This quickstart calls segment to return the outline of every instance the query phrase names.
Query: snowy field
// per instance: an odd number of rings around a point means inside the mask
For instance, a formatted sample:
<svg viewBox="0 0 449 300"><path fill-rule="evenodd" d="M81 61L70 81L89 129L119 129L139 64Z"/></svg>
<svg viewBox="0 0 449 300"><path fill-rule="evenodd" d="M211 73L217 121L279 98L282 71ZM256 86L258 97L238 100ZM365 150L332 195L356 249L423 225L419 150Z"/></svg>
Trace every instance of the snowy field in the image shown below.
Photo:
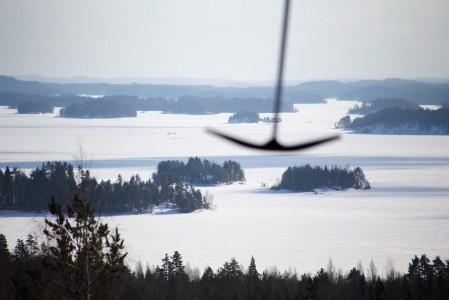
<svg viewBox="0 0 449 300"><path fill-rule="evenodd" d="M337 133L341 134L341 140L305 151L286 154L257 152L235 146L206 133L204 129L208 127L256 142L265 142L271 134L271 126L263 124L227 124L228 114L198 116L163 114L156 112L139 113L137 118L98 120L63 119L55 115L17 115L15 111L0 106L0 167L17 166L24 170L29 170L48 160L72 161L79 156L79 143L83 147L86 161L93 175L100 179L115 179L119 173L126 179L136 173L147 179L161 160L170 159L186 160L192 155L222 163L229 159L238 161L244 168L247 180L245 184L200 188L213 194L216 210L186 214L150 215L129 215L103 218L109 223L118 226L124 238L129 255L128 262L132 268L139 261L153 265L159 264L164 254L179 251L190 265L202 269L209 265L216 269L233 256L246 267L253 254L259 270L276 265L279 270L296 269L299 273L316 271L332 259L335 265L347 271L361 261L366 268L372 258L381 274L391 265L405 273L413 255L425 253L432 258L437 255L449 259L449 136L377 135L352 134L334 129L334 125L356 102L331 100L326 104L312 104L298 105L299 113L282 114L280 126L281 142L291 144ZM261 188L262 182L271 185L278 181L287 166L306 164L318 165L361 166L371 184L372 190L316 193L297 193L275 192ZM25 238L28 232L36 233L38 225L42 223L42 216L2 212L0 216L0 231L6 235L11 249L18 238Z"/></svg>

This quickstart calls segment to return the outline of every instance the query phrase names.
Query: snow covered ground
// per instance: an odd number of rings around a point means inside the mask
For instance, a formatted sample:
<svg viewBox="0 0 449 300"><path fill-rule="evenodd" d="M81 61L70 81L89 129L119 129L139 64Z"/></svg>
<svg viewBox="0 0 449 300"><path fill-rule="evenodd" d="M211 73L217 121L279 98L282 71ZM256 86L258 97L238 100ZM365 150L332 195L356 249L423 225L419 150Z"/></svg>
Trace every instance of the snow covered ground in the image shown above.
<svg viewBox="0 0 449 300"><path fill-rule="evenodd" d="M232 257L247 266L253 254L260 270L275 265L281 270L292 268L300 272L314 272L326 265L331 256L335 266L348 270L361 261L366 268L372 258L380 271L384 272L386 266L391 264L404 273L413 255L425 253L431 257L438 255L449 259L449 136L428 136L362 135L344 132L334 129L334 124L356 103L349 101L330 101L326 104L312 104L298 105L299 113L282 114L280 126L281 140L287 145L337 133L341 133L341 140L302 152L284 154L259 152L238 147L206 133L204 129L208 127L256 142L265 142L271 134L271 126L263 124L226 124L230 114L197 116L162 114L155 112L139 113L137 118L129 118L105 120L65 119L52 115L17 115L14 110L0 108L0 167L15 166L28 170L47 160L73 161L79 155L78 144L82 144L87 164L96 178L113 179L120 173L125 179L136 173L147 179L161 160L170 159L186 160L192 155L220 162L230 159L240 162L245 171L247 180L245 184L199 188L212 194L217 209L186 214L132 215L104 217L105 221L119 227L125 240L131 267L139 260L150 265L159 264L164 254L179 251L191 266L217 268ZM361 166L371 184L372 190L316 193L297 193L275 192L261 187L263 182L270 186L278 181L287 166L306 164L318 165ZM39 232L36 226L42 222L42 216L5 212L0 215L0 231L6 235L11 249L18 238L25 238L28 232Z"/></svg>

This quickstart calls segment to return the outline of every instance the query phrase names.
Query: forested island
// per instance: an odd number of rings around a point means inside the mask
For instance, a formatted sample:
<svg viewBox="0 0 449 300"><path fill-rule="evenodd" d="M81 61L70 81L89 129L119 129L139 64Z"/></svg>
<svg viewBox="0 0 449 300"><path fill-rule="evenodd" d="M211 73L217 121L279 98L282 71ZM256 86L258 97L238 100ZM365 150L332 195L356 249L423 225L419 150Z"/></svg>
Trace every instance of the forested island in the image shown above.
<svg viewBox="0 0 449 300"><path fill-rule="evenodd" d="M18 106L18 113L21 114L36 114L43 113L41 114L49 113L53 113L53 107L48 104L49 103L43 102L38 102L28 101L26 102L21 102Z"/></svg>
<svg viewBox="0 0 449 300"><path fill-rule="evenodd" d="M68 118L111 118L134 117L138 116L136 110L124 104L112 101L102 100L89 100L82 103L74 103L60 110L60 116Z"/></svg>
<svg viewBox="0 0 449 300"><path fill-rule="evenodd" d="M420 109L420 106L416 104L401 98L395 98L389 99L380 98L373 100L369 101L365 101L360 105L356 104L353 108L348 110L348 114L359 114L364 115L382 110L388 108L398 107L402 109Z"/></svg>
<svg viewBox="0 0 449 300"><path fill-rule="evenodd" d="M353 131L357 133L388 134L424 134L445 135L449 134L449 108L441 108L436 110L422 109L404 109L397 107L392 108L387 108L351 120L350 116L346 116L339 121L335 126Z"/></svg>
<svg viewBox="0 0 449 300"><path fill-rule="evenodd" d="M39 212L46 211L49 200L52 196L64 205L77 193L90 200L91 204L97 211L109 214L132 213L148 213L160 205L172 205L175 210L183 213L187 213L200 209L208 209L212 207L211 199L192 186L194 184L206 184L229 183L244 180L244 174L237 162L227 161L222 165L197 158L190 158L187 164L177 161L164 161L159 163L157 172L152 174L154 179L142 180L139 175L132 176L129 181L124 181L119 174L115 182L107 181L98 181L89 174L91 172L78 169L76 173L72 164L65 162L48 162L33 170L27 175L18 169L6 167L5 171L0 170L0 210L17 210Z"/></svg>
<svg viewBox="0 0 449 300"><path fill-rule="evenodd" d="M35 236L28 234L26 240L18 239L13 251L9 250L6 238L0 231L0 298L4 300L15 299L224 299L408 299L445 299L449 292L449 260L444 261L437 255L432 261L424 254L419 257L415 255L410 261L407 274L401 274L392 267L388 268L385 278L378 273L377 268L372 260L365 272L361 264L344 273L340 268L338 272L330 259L326 268L322 268L315 273L304 273L300 275L295 271L286 271L282 273L275 267L260 272L257 268L255 257L251 257L248 267L244 269L236 259L232 258L216 270L208 267L201 273L197 268L193 269L184 263L181 253L174 251L172 255L165 254L158 266L152 268L147 264L145 270L139 262L135 270L131 270L125 261L127 254L125 244L117 228L111 232L108 225L95 216L89 202L76 195L65 209L53 199L49 205L50 212L54 218L46 218L41 244Z"/></svg>
<svg viewBox="0 0 449 300"><path fill-rule="evenodd" d="M235 182L241 182L245 181L245 175L243 170L238 162L227 160L222 165L205 159L202 160L197 157L191 157L186 164L184 162L177 160L167 160L159 163L157 169L157 173L153 174L153 180L161 184L186 183L194 185L227 184Z"/></svg>
<svg viewBox="0 0 449 300"><path fill-rule="evenodd" d="M308 164L303 166L296 166L290 167L283 173L281 181L278 185L273 186L272 189L276 190L285 189L297 192L311 192L320 189L345 190L350 188L359 189L371 189L370 185L361 168L357 167L353 169L336 167L338 166L328 167L312 166Z"/></svg>
<svg viewBox="0 0 449 300"><path fill-rule="evenodd" d="M240 111L230 116L228 120L228 123L256 123L260 121L261 120L259 114L253 111Z"/></svg>

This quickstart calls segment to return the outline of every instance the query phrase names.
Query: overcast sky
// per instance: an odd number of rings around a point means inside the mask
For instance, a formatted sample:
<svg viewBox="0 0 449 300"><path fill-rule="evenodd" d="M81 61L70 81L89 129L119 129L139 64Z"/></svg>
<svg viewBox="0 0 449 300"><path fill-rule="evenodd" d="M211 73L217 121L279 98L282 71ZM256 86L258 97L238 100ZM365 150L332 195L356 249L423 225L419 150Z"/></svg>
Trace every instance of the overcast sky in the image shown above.
<svg viewBox="0 0 449 300"><path fill-rule="evenodd" d="M283 0L152 0L0 0L0 74L13 76L31 74L53 77L89 76L96 77L201 78L237 80L252 82L272 80L276 75ZM393 77L414 78L432 77L449 79L449 0L292 0L292 5L286 76L287 80L381 78Z"/></svg>

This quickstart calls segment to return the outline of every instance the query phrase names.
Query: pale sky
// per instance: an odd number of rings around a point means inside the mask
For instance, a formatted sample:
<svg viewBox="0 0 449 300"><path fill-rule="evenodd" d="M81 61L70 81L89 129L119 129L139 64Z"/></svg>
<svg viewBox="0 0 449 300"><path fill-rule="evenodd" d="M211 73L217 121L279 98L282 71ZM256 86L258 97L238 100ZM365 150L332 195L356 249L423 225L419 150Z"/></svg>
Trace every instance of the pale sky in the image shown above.
<svg viewBox="0 0 449 300"><path fill-rule="evenodd" d="M279 0L42 0L0 0L0 74L13 76L33 74L54 77L88 76L95 77L200 78L251 81L273 80L276 75L283 1ZM412 78L432 77L449 79L449 0L292 0L292 7L286 73L286 80L381 78L393 77Z"/></svg>

